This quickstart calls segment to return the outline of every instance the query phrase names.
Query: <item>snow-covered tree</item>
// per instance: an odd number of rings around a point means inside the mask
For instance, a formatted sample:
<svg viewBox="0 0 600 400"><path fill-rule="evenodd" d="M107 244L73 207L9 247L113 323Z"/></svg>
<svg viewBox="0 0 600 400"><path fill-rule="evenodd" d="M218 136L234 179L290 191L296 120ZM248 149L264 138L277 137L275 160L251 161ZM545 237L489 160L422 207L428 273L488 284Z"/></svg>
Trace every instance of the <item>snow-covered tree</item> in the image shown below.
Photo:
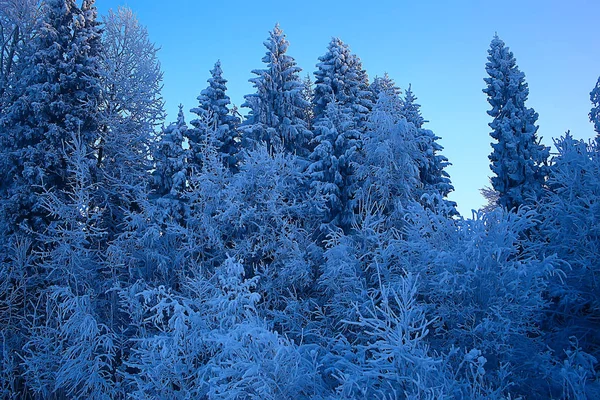
<svg viewBox="0 0 600 400"><path fill-rule="evenodd" d="M394 94L390 95L380 91L378 100L373 110L369 115L368 127L363 140L363 151L356 163L356 174L360 184L355 198L361 207L376 207L386 216L392 216L394 221L402 220L402 216L393 214L402 210L408 202L414 200L419 197L418 192L421 186L419 171L419 163L421 155L417 140L418 132L417 128L398 115L396 106L398 97Z"/></svg>
<svg viewBox="0 0 600 400"><path fill-rule="evenodd" d="M385 97L385 101L379 104L379 110L384 105L387 107L385 111L394 115L395 118L399 118L402 114L404 102L401 96L402 92L400 88L396 86L396 84L392 78L385 72L383 77L375 77L370 86L370 88L374 95L374 103L377 104L377 102Z"/></svg>
<svg viewBox="0 0 600 400"><path fill-rule="evenodd" d="M600 339L599 322L596 317L600 311L600 243L598 235L600 231L600 204L597 200L600 196L600 143L594 140L587 143L582 140L577 140L568 132L562 137L555 139L554 144L558 152L553 160L547 182L548 189L540 202L538 210L541 221L540 236L539 240L543 245L543 252L548 255L557 254L569 265L564 270L565 275L553 280L550 292L556 312L548 315L552 319L551 346L557 349L568 348L571 335L576 337L580 347L598 358L600 353L596 344Z"/></svg>
<svg viewBox="0 0 600 400"><path fill-rule="evenodd" d="M594 88L590 94L590 100L593 106L589 114L590 121L593 123L595 130L597 134L597 140L600 141L600 76Z"/></svg>
<svg viewBox="0 0 600 400"><path fill-rule="evenodd" d="M440 152L444 149L437 140L441 139L430 130L421 128L417 130L417 141L420 152L417 162L419 166L419 174L422 185L422 191L420 199L425 205L432 201L437 201L436 196L439 194L451 215L456 214L456 203L447 199L447 197L454 189L446 168L451 165L447 158Z"/></svg>
<svg viewBox="0 0 600 400"><path fill-rule="evenodd" d="M314 91L313 82L308 72L303 82L302 97L308 105L305 109L304 116L304 120L306 121L308 129L312 129L312 125L314 121L314 112L312 104L314 95Z"/></svg>
<svg viewBox="0 0 600 400"><path fill-rule="evenodd" d="M168 195L175 196L182 193L185 189L186 181L186 153L183 147L184 138L187 131L187 126L183 111L183 105L180 105L176 123L172 123L161 132L157 141L154 145L153 160L154 160L153 183L154 193L159 196L164 196Z"/></svg>
<svg viewBox="0 0 600 400"><path fill-rule="evenodd" d="M533 201L540 196L544 183L549 148L542 145L537 136L538 126L535 125L538 115L533 109L525 106L529 91L524 74L518 69L514 55L501 39L496 35L491 42L486 70L490 77L484 79L487 86L483 91L487 96L492 109L487 112L494 120L488 125L492 128L491 137L497 141L492 144L493 151L489 157L492 171L496 175L491 178L493 187L499 193L499 205L511 209Z"/></svg>
<svg viewBox="0 0 600 400"><path fill-rule="evenodd" d="M40 257L39 271L43 276L43 284L35 291L36 301L32 312L36 317L30 319L27 327L29 336L23 352L24 360L24 372L28 385L34 392L46 396L50 393L65 393L77 397L108 398L113 388L112 364L116 352L113 333L100 320L102 309L98 307L100 297L104 296L101 286L100 253L98 244L102 241L103 232L100 226L99 212L93 205L93 184L90 169L94 167L89 158L90 146L84 142L79 134L72 134L70 143L64 152L68 165L67 187L63 189L49 188L43 198L43 206L54 219L41 237L48 249Z"/></svg>
<svg viewBox="0 0 600 400"><path fill-rule="evenodd" d="M97 143L98 153L99 180L103 182L98 198L99 206L105 211L104 220L110 236L118 232L118 226L123 220L125 211L135 207L135 203L146 196L146 190L149 179L151 144L155 129L161 122L164 117L164 103L161 96L162 83L162 73L157 56L158 47L150 41L146 28L140 24L132 10L121 6L116 12L111 10L104 18L104 28L102 37L103 51L101 58L101 81L103 92L101 107L102 113L101 135Z"/></svg>
<svg viewBox="0 0 600 400"><path fill-rule="evenodd" d="M333 38L329 44L327 53L319 58L315 75L315 86L313 102L314 106L315 120L322 118L326 115L329 104L333 102L351 117L356 126L360 131L364 130L368 114L373 106L373 93L369 88L368 78L360 60L357 56L351 53L349 47L338 38Z"/></svg>
<svg viewBox="0 0 600 400"><path fill-rule="evenodd" d="M18 63L26 54L28 48L31 44L33 37L40 27L42 9L40 0L1 0L0 5L0 51L0 100L7 89L12 86L14 81L17 77L15 69Z"/></svg>
<svg viewBox="0 0 600 400"><path fill-rule="evenodd" d="M152 173L153 179L151 185L152 191L150 195L162 213L161 219L163 223L169 221L178 222L184 226L184 217L186 213L184 209L184 194L187 188L187 177L188 173L187 162L187 152L183 147L184 139L187 129L183 112L183 105L179 105L178 120L162 130L157 141L153 145L153 151L154 169Z"/></svg>
<svg viewBox="0 0 600 400"><path fill-rule="evenodd" d="M360 145L360 133L351 115L334 100L328 104L325 114L316 121L314 126L316 146L310 156L310 164L306 172L314 195L325 199L326 209L322 210L323 222L347 231L352 227L354 206L353 199L356 188L356 180L353 162L355 161Z"/></svg>
<svg viewBox="0 0 600 400"><path fill-rule="evenodd" d="M37 35L30 54L24 59L20 77L15 88L11 90L10 106L3 110L2 123L5 128L3 132L3 142L5 154L11 161L4 175L12 178L4 187L4 215L13 231L21 222L37 231L49 222L48 216L40 206L39 195L42 187L64 188L66 176L65 161L61 150L72 132L79 132L86 144L95 142L99 122L98 107L100 100L99 72L95 56L100 52L98 39L99 29L95 22L95 10L92 2L84 2L85 9L79 9L73 0L53 0L45 3L44 22Z"/></svg>
<svg viewBox="0 0 600 400"><path fill-rule="evenodd" d="M224 165L233 172L237 171L240 160L239 154L241 142L238 126L240 122L239 118L229 109L230 99L226 93L227 89L226 85L227 81L222 75L221 62L217 61L210 72L212 77L208 79L209 86L203 90L198 98L199 103L198 107L191 109L191 112L200 117L190 122L193 128L188 130L187 135L189 141L191 156L190 162L200 168L199 158L203 158L201 154L209 139L219 153Z"/></svg>
<svg viewBox="0 0 600 400"><path fill-rule="evenodd" d="M252 71L257 77L250 79L256 89L256 93L245 96L246 102L243 106L250 108L248 120L244 127L245 140L253 146L263 141L271 153L278 149L283 149L288 152L306 156L311 135L304 117L309 106L303 95L304 86L299 76L301 70L292 57L286 54L290 43L277 23L266 42L264 42L267 52L262 61L266 64L266 68Z"/></svg>
<svg viewBox="0 0 600 400"><path fill-rule="evenodd" d="M146 28L141 25L133 11L125 7L119 7L117 11L109 10L108 14L103 18L103 33L102 37L103 49L101 60L102 83L104 95L102 107L105 114L107 130L124 119L132 121L143 131L150 131L161 122L164 117L164 104L161 94L163 74L157 56L158 48L150 39Z"/></svg>
<svg viewBox="0 0 600 400"><path fill-rule="evenodd" d="M403 104L401 110L402 115L406 118L407 121L414 124L418 128L422 128L423 124L427 122L422 116L420 109L421 105L416 102L417 98L414 94L412 90L411 83L405 93L403 100Z"/></svg>

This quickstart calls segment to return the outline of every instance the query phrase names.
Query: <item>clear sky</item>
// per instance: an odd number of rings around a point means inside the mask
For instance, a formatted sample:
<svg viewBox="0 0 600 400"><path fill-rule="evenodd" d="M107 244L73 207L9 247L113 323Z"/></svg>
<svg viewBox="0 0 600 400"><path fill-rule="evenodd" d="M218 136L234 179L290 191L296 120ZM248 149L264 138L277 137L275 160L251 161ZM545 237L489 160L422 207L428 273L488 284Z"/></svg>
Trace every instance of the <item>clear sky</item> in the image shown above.
<svg viewBox="0 0 600 400"><path fill-rule="evenodd" d="M361 60L371 78L387 72L403 90L410 83L422 106L423 116L430 122L425 126L441 136L445 154L453 165L449 170L455 189L450 198L458 202L460 212L466 217L483 204L479 189L488 184L490 143L486 97L483 93L487 50L495 31L513 51L530 87L529 105L539 113L539 134L546 145L569 129L576 138L590 139L595 134L587 116L590 109L589 94L600 74L600 0L528 0L472 1L382 0L367 1L311 0L296 1L182 0L96 0L100 14L124 4L134 10L142 24L147 26L151 39L161 47L159 55L164 73L164 97L170 121L175 118L178 104L183 103L186 111L197 105L196 97L206 86L210 70L217 59L221 60L231 99L238 107L243 101L243 95L254 92L248 79L252 77L251 70L264 67L261 61L265 51L262 44L275 23L279 22L290 43L288 54L295 58L304 75L314 72L318 57L325 53L328 42L334 36L340 37Z"/></svg>

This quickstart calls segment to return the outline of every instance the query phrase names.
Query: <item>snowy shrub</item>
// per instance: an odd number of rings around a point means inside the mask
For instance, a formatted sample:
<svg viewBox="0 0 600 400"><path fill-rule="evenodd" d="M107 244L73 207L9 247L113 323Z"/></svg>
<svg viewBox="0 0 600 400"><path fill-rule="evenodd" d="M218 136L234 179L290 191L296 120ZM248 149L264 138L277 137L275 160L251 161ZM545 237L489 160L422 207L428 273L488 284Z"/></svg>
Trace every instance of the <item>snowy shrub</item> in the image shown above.
<svg viewBox="0 0 600 400"><path fill-rule="evenodd" d="M542 365L544 349L540 330L548 300L546 296L550 277L557 272L558 261L553 257L537 259L534 247L528 243L527 232L536 226L535 213L523 210L515 215L498 209L486 214L475 214L474 219L453 221L416 205L407 215L407 226L398 249L404 255L406 268L422 277L422 293L429 313L437 317L431 328L430 344L439 351L449 353L451 348L479 350L485 359L486 384L500 384L500 375L510 371L517 392L526 393L534 389L523 387L536 379L542 379L550 365Z"/></svg>
<svg viewBox="0 0 600 400"><path fill-rule="evenodd" d="M564 268L565 276L563 280L553 280L550 290L554 313L547 326L551 331L552 338L549 343L558 354L569 348L570 336L576 337L582 349L598 358L600 351L598 344L600 340L600 287L598 283L600 276L600 190L600 156L597 142L586 143L575 139L568 133L554 142L559 154L554 157L547 183L548 189L538 208L542 222L539 241L545 244L541 249L546 254L556 254L569 265Z"/></svg>

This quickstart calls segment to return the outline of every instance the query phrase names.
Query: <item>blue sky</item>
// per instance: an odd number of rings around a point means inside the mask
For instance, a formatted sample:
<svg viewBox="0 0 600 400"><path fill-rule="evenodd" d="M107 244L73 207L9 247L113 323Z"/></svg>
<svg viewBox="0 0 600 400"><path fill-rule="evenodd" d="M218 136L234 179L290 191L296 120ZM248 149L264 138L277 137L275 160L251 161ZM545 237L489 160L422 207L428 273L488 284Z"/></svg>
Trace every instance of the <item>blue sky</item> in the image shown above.
<svg viewBox="0 0 600 400"><path fill-rule="evenodd" d="M243 101L243 95L254 92L249 80L252 69L262 68L263 42L276 22L280 23L290 43L288 54L294 57L305 74L314 72L317 58L323 54L331 36L341 37L361 59L371 78L387 72L403 90L410 83L421 104L424 117L430 121L426 126L442 138L444 153L454 165L448 169L456 190L450 197L458 202L460 212L466 216L484 203L478 189L488 184L490 147L488 105L483 93L487 48L496 31L514 53L530 87L529 105L539 113L539 134L547 145L569 128L576 138L591 138L595 134L587 116L590 108L589 94L600 74L600 0L542 1L402 1L306 1L97 0L100 14L124 4L135 11L141 23L147 26L151 39L161 47L159 55L164 73L164 96L170 121L175 118L178 103L183 103L186 111L196 106L196 97L206 85L210 70L217 59L221 60L232 101L239 106Z"/></svg>

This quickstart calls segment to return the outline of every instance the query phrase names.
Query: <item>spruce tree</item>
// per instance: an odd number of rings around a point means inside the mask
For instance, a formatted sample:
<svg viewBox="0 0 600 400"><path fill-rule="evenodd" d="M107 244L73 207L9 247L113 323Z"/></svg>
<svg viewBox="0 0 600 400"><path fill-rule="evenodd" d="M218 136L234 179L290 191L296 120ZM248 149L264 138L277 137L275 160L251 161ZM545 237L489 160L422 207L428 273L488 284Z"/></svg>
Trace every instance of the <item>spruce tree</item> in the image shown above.
<svg viewBox="0 0 600 400"><path fill-rule="evenodd" d="M402 115L406 118L407 122L414 124L416 128L421 128L424 123L428 122L422 116L420 110L420 104L416 103L417 98L412 91L411 83L405 93L403 101L402 111Z"/></svg>
<svg viewBox="0 0 600 400"><path fill-rule="evenodd" d="M183 105L180 105L176 123L172 123L161 132L158 142L154 146L153 156L154 160L153 182L154 194L158 196L166 196L177 197L182 194L185 189L186 181L186 164L185 151L183 147L184 137L186 133L187 129L183 112Z"/></svg>
<svg viewBox="0 0 600 400"><path fill-rule="evenodd" d="M373 93L374 107L378 104L379 111L384 111L393 115L396 123L402 114L404 103L401 96L402 92L391 77L385 72L383 77L375 77L370 86L370 88Z"/></svg>
<svg viewBox="0 0 600 400"><path fill-rule="evenodd" d="M456 208L456 203L446 199L450 192L454 190L449 174L444 170L451 164L446 157L441 154L443 147L439 142L441 138L432 131L428 129L424 129L423 125L429 121L425 120L420 110L421 105L416 102L417 98L413 92L410 84L405 94L401 111L402 116L410 123L414 125L416 129L416 135L415 139L419 150L418 156L415 160L419 168L419 177L422 185L422 189L418 199L426 206L432 206L436 205L439 199L435 195L438 193L444 204L445 212L453 215L457 213Z"/></svg>
<svg viewBox="0 0 600 400"><path fill-rule="evenodd" d="M494 120L488 125L492 128L491 137L497 141L492 144L493 151L489 157L492 171L496 175L491 178L493 187L499 194L498 204L509 210L533 201L541 194L545 179L549 149L541 144L536 134L539 127L535 125L539 114L525 105L529 92L524 73L519 70L514 55L501 39L496 35L491 42L486 70L490 77L483 79L488 86L482 91L488 95L488 102L493 108L487 112Z"/></svg>
<svg viewBox="0 0 600 400"><path fill-rule="evenodd" d="M373 106L373 93L369 88L368 78L360 60L357 56L351 53L349 47L338 38L333 38L329 44L327 53L320 57L315 73L314 110L316 120L325 116L329 104L335 101L342 110L350 115L359 130L364 132L368 114Z"/></svg>
<svg viewBox="0 0 600 400"><path fill-rule="evenodd" d="M3 111L2 120L4 149L11 161L11 168L5 172L11 179L3 185L3 213L13 231L22 223L29 228L39 231L52 219L41 207L39 198L42 188L64 188L66 180L66 162L62 150L73 132L79 133L86 144L92 144L96 139L96 131L98 124L98 110L100 93L96 55L100 53L99 29L95 19L95 9L92 1L84 2L84 9L79 9L73 0L52 0L45 3L44 20L29 55L21 60L19 72L20 77L11 91L10 105Z"/></svg>
<svg viewBox="0 0 600 400"><path fill-rule="evenodd" d="M227 89L226 85L227 81L222 75L221 61L217 61L210 72L212 77L208 79L209 86L203 90L198 98L199 106L190 110L199 117L190 122L193 127L187 131L191 153L191 162L199 167L200 154L209 139L221 157L225 167L235 173L238 169L240 144L241 140L239 136L238 126L240 122L239 118L229 109L230 99L226 93Z"/></svg>
<svg viewBox="0 0 600 400"><path fill-rule="evenodd" d="M310 106L303 97L304 86L299 76L301 70L292 57L286 54L290 43L277 23L264 45L268 50L262 60L266 64L266 68L252 71L257 77L250 79L256 89L256 93L245 96L246 102L243 106L250 108L248 119L244 132L247 142L255 144L263 141L270 152L280 149L301 155L307 155L308 144L311 139L311 133L308 129L305 119L306 110Z"/></svg>
<svg viewBox="0 0 600 400"><path fill-rule="evenodd" d="M312 130L314 119L314 110L312 104L313 99L314 95L314 91L313 82L309 74L308 73L303 81L303 85L302 96L305 101L309 106L305 108L304 115L304 119L307 123L307 127Z"/></svg>
<svg viewBox="0 0 600 400"><path fill-rule="evenodd" d="M353 200L356 184L354 173L354 162L360 147L360 134L352 117L334 101L328 104L325 114L315 122L314 130L316 146L310 156L310 164L306 172L314 195L322 198L327 208L323 213L323 223L331 224L330 228L336 227L348 232L352 226L354 205Z"/></svg>
<svg viewBox="0 0 600 400"><path fill-rule="evenodd" d="M313 99L315 148L310 155L311 164L307 171L309 179L313 181L312 186L315 194L324 197L327 208L324 213L324 222L348 232L354 220L354 194L356 190L355 165L362 145L362 134L366 131L368 114L372 108L373 93L370 89L367 76L358 57L351 53L347 45L337 38L333 38L329 44L327 53L319 58L315 75L316 79Z"/></svg>

